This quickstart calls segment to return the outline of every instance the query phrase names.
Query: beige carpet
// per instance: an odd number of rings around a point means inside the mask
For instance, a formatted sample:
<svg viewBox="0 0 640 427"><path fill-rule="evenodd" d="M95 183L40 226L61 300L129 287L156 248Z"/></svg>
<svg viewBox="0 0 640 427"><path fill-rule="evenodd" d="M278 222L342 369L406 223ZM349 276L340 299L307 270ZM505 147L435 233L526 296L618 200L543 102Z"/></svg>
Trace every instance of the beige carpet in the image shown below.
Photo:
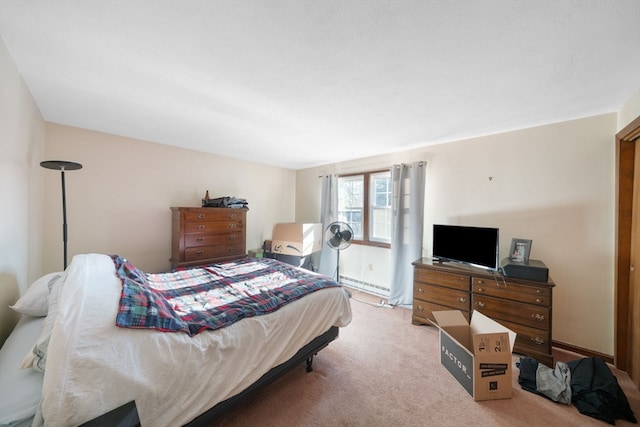
<svg viewBox="0 0 640 427"><path fill-rule="evenodd" d="M505 400L476 402L439 363L438 334L434 327L412 325L410 309L377 307L360 301L379 302L378 298L355 291L352 299L353 323L341 329L339 338L315 356L313 372L307 373L302 365L253 395L245 405L234 408L211 426L472 426L603 426L607 423L580 414L574 406L560 404L521 389L517 381L519 370L514 366L519 356L513 355L513 398ZM640 418L640 393L625 373L612 369L630 402L636 418ZM579 357L565 352L558 352L557 356L566 361ZM617 426L638 425L623 421L616 421Z"/></svg>

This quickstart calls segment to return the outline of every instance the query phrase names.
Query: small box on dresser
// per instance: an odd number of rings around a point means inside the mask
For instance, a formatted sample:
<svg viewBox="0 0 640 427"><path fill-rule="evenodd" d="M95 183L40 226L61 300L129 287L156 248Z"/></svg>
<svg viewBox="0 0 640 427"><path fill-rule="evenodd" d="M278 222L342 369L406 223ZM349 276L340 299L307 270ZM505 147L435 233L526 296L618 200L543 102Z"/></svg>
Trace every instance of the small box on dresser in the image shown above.
<svg viewBox="0 0 640 427"><path fill-rule="evenodd" d="M170 260L172 268L200 265L234 259L246 256L246 213L248 209L242 208L205 208L171 207L172 215L172 256Z"/></svg>

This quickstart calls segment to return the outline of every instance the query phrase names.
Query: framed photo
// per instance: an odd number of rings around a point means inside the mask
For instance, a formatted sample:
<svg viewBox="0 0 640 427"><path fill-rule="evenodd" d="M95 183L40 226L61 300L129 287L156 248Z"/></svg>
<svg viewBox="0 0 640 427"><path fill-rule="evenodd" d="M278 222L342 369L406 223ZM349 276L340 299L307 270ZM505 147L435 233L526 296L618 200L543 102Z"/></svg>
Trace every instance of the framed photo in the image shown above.
<svg viewBox="0 0 640 427"><path fill-rule="evenodd" d="M528 263L532 244L532 240L514 238L513 237L509 254L509 258L513 261L519 262Z"/></svg>

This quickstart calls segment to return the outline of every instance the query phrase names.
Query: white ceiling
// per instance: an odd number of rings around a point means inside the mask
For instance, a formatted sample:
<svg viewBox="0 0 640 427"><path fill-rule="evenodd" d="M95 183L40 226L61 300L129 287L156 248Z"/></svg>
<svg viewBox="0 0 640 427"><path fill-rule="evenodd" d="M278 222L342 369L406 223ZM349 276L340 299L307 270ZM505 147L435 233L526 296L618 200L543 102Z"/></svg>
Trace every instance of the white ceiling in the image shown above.
<svg viewBox="0 0 640 427"><path fill-rule="evenodd" d="M437 0L404 1L400 0L253 0L219 1L117 0L68 1L54 0L0 0L0 33L44 117L48 121L284 167L296 169L617 111L640 87L640 0Z"/></svg>

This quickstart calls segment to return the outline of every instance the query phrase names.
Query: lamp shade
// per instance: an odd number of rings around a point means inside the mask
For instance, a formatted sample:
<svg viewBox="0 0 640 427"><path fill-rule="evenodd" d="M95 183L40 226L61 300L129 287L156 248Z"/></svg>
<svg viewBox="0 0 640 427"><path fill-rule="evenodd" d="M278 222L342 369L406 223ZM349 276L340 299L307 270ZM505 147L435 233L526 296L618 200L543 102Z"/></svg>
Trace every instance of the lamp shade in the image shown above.
<svg viewBox="0 0 640 427"><path fill-rule="evenodd" d="M59 170L63 171L68 170L77 170L82 168L82 165L78 163L67 161L53 160L48 161L44 161L40 163L41 166L48 169Z"/></svg>

